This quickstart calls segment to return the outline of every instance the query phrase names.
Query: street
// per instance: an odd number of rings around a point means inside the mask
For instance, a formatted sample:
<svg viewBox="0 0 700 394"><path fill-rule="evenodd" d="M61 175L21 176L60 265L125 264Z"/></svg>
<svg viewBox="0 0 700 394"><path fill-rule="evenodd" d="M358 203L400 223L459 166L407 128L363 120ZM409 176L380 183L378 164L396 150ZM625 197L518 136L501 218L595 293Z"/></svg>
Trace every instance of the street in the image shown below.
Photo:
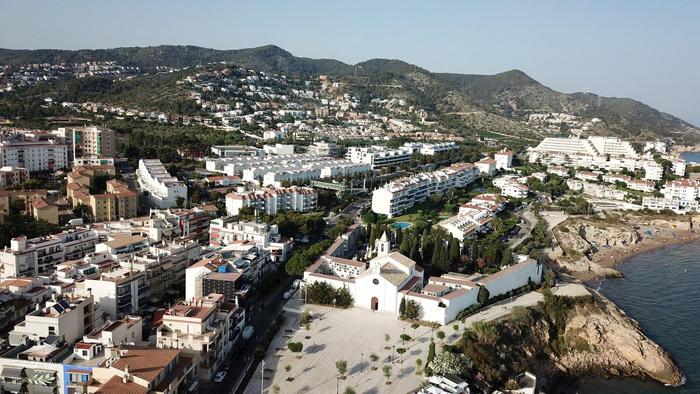
<svg viewBox="0 0 700 394"><path fill-rule="evenodd" d="M262 299L258 300L250 307L248 321L247 325L252 325L254 329L253 337L249 340L243 340L243 346L237 350L234 350L229 361L229 370L223 382L218 384L214 383L204 384L200 385L200 390L204 392L223 393L233 393L239 384L253 358L253 354L260 340L281 308L284 302L283 297L284 293L289 289L294 278L289 275L276 290ZM259 309L262 305L263 309Z"/></svg>

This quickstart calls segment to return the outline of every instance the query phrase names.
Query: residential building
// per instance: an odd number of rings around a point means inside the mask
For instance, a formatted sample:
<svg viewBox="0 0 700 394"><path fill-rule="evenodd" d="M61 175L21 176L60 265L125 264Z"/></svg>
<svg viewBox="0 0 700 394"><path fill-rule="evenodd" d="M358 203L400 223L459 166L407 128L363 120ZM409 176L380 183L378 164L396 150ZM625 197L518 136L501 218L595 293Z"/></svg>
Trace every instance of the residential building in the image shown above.
<svg viewBox="0 0 700 394"><path fill-rule="evenodd" d="M328 142L323 142L317 141L308 146L308 153L320 156L324 156L335 157L339 156L340 152L339 148L336 144Z"/></svg>
<svg viewBox="0 0 700 394"><path fill-rule="evenodd" d="M486 176L490 176L494 175L497 169L497 163L495 159L486 158L474 163L474 164L481 174L485 174Z"/></svg>
<svg viewBox="0 0 700 394"><path fill-rule="evenodd" d="M244 156L263 156L264 152L260 149L252 146L238 145L216 145L211 147L211 152L219 157L224 158Z"/></svg>
<svg viewBox="0 0 700 394"><path fill-rule="evenodd" d="M380 146L373 146L369 147L349 147L345 156L346 158L354 163L362 163L370 165L372 169L376 169L391 166L396 166L410 162L414 152L412 147L402 147L395 149L391 149Z"/></svg>
<svg viewBox="0 0 700 394"><path fill-rule="evenodd" d="M236 343L240 338L244 323L244 311L237 304L227 301L222 294L210 294L204 297L196 298L167 308L162 317L161 323L157 330L156 346L163 349L178 348L182 349L183 355L191 357L197 366L199 380L209 382L213 380L215 374L224 364L228 362Z"/></svg>
<svg viewBox="0 0 700 394"><path fill-rule="evenodd" d="M63 137L72 152L69 159L71 162L76 159L83 158L89 158L98 159L115 157L116 153L116 132L110 129L94 126L85 126L81 127L61 128L52 133Z"/></svg>
<svg viewBox="0 0 700 394"><path fill-rule="evenodd" d="M664 170L662 165L652 160L648 160L643 162L642 167L645 173L644 178L646 180L658 181L662 179Z"/></svg>
<svg viewBox="0 0 700 394"><path fill-rule="evenodd" d="M692 211L700 211L700 202L696 200L686 200L678 198L646 196L642 198L642 207L654 210L663 210L668 209L680 213Z"/></svg>
<svg viewBox="0 0 700 394"><path fill-rule="evenodd" d="M89 187L82 184L83 180L82 174L74 177L69 176L68 195L74 207L82 205L90 208L91 218L92 222L104 222L131 218L137 216L138 202L138 194L136 191L129 189L126 183L116 180L110 180L106 182L107 188L106 193L94 194L90 194ZM75 171L70 174L69 175L74 175Z"/></svg>
<svg viewBox="0 0 700 394"><path fill-rule="evenodd" d="M30 179L29 172L26 168L9 166L0 167L0 188L4 188L10 186L21 185Z"/></svg>
<svg viewBox="0 0 700 394"><path fill-rule="evenodd" d="M182 199L183 202L187 202L187 186L176 178L171 176L162 164L160 160L156 159L141 159L139 162L139 167L136 172L137 173L139 186L143 193L153 206L162 209L173 207L177 205L178 199Z"/></svg>
<svg viewBox="0 0 700 394"><path fill-rule="evenodd" d="M83 283L84 288L90 290L96 301L111 320L121 319L127 315L134 314L144 310L148 305L148 291L146 273L143 271L135 271L129 268L119 267L110 271L102 272L98 279L85 279Z"/></svg>
<svg viewBox="0 0 700 394"><path fill-rule="evenodd" d="M496 162L496 170L508 170L512 169L512 164L514 153L510 151L504 149L494 154L494 159Z"/></svg>
<svg viewBox="0 0 700 394"><path fill-rule="evenodd" d="M700 181L688 179L676 179L678 180L667 181L665 186L660 190L666 199L678 199L684 201L696 201L700 196Z"/></svg>
<svg viewBox="0 0 700 394"><path fill-rule="evenodd" d="M373 191L372 196L372 210L377 213L386 215L390 218L401 214L414 205L424 201L434 194L444 194L453 188L464 187L477 179L478 171L474 165L466 163L460 163L429 173L422 173L393 181Z"/></svg>
<svg viewBox="0 0 700 394"><path fill-rule="evenodd" d="M31 172L55 171L69 167L69 162L67 156L67 147L57 141L52 140L48 141L6 141L0 142L0 166L21 167Z"/></svg>
<svg viewBox="0 0 700 394"><path fill-rule="evenodd" d="M269 251L273 261L286 261L287 257L292 250L293 242L283 237L279 233L278 226L273 224L250 222L239 222L233 217L226 217L212 220L209 227L209 244L213 247L221 247L229 245L236 241L253 241L259 248Z"/></svg>
<svg viewBox="0 0 700 394"><path fill-rule="evenodd" d="M33 217L37 220L42 220L52 224L59 224L58 207L55 205L42 198L34 199L31 204L32 208L31 213Z"/></svg>
<svg viewBox="0 0 700 394"><path fill-rule="evenodd" d="M287 210L302 212L306 212L312 210L316 207L318 199L318 193L312 188L292 186L288 188L281 188L277 189L271 188L229 193L226 197L226 208L228 216L233 216L238 215L240 209L245 208L252 207L262 214L266 214L270 215Z"/></svg>
<svg viewBox="0 0 700 394"><path fill-rule="evenodd" d="M102 311L95 303L92 295L82 296L75 294L68 294L63 298L55 298L46 302L45 307L39 307L25 317L24 321L16 325L9 334L8 339L10 345L16 346L21 344L28 339L39 343L50 336L60 337L71 345L93 330L96 325L101 325L103 321Z"/></svg>
<svg viewBox="0 0 700 394"><path fill-rule="evenodd" d="M295 147L291 144L280 144L278 143L274 145L263 145L263 151L268 155L293 155Z"/></svg>
<svg viewBox="0 0 700 394"><path fill-rule="evenodd" d="M526 198L529 192L529 188L526 184L520 183L516 177L506 175L493 180L493 185L501 189L501 195L520 199Z"/></svg>

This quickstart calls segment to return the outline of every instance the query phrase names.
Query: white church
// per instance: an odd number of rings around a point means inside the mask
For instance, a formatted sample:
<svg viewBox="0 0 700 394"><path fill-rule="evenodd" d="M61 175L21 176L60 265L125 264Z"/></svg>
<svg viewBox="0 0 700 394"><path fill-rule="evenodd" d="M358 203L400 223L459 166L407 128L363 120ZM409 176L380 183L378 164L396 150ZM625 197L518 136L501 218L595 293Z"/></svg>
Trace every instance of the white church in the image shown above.
<svg viewBox="0 0 700 394"><path fill-rule="evenodd" d="M486 287L491 298L533 283L538 285L542 280L543 268L541 264L526 256L517 256L517 263L503 268L498 272L490 275L478 274L467 275L456 273L448 273L438 277L430 277L425 284L423 269L416 262L396 251L391 252L391 243L385 232L375 245L377 256L368 263L326 255L322 256L304 272L305 283L325 282L336 288L346 287L355 299L354 307L392 314L399 317L399 307L402 299L413 300L421 306L421 320L433 322L443 325L455 320L460 312L472 305L476 304L480 287Z"/></svg>

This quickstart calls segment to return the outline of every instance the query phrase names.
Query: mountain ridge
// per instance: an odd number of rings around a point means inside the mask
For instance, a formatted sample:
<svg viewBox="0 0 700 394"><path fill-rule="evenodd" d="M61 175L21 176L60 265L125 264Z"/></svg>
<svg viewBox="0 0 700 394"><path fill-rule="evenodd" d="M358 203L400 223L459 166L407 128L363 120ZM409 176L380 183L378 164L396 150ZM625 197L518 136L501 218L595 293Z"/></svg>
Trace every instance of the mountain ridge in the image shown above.
<svg viewBox="0 0 700 394"><path fill-rule="evenodd" d="M436 73L398 59L370 59L354 64L348 64L338 60L298 57L276 45L226 50L214 49L190 45L162 45L158 46L68 50L46 49L29 50L21 49L0 49L0 64L13 65L32 63L70 63L112 60L126 66L136 66L147 69L163 66L182 68L217 62L228 62L261 71L306 76L323 74L371 84L396 83L404 88L405 95L433 110L458 113L478 109L506 118L522 120L531 112L563 112L581 116L602 118L611 127L611 133L625 137L672 137L676 139L700 140L700 129L676 116L659 111L637 100L629 98L604 97L589 93L561 93L542 84L520 70L514 69L491 75L483 74Z"/></svg>

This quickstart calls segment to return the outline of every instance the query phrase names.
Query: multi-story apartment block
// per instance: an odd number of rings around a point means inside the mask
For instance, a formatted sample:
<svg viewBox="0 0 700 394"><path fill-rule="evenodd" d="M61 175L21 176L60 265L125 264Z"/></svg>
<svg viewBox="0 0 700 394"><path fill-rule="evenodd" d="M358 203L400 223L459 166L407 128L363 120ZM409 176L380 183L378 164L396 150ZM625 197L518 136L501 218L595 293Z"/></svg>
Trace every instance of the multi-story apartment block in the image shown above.
<svg viewBox="0 0 700 394"><path fill-rule="evenodd" d="M62 136L71 151L69 160L81 158L111 158L115 157L116 147L116 132L110 129L94 126L85 126L83 127L59 128L51 133Z"/></svg>
<svg viewBox="0 0 700 394"><path fill-rule="evenodd" d="M227 214L234 217L243 208L252 207L261 213L270 215L287 210L302 212L306 212L312 210L317 206L318 198L318 194L314 189L305 187L294 187L275 189L270 188L251 191L229 193L226 197L226 206Z"/></svg>
<svg viewBox="0 0 700 394"><path fill-rule="evenodd" d="M211 152L219 157L224 158L246 156L251 156L255 157L264 155L263 150L252 146L236 145L216 145L211 147Z"/></svg>
<svg viewBox="0 0 700 394"><path fill-rule="evenodd" d="M12 239L9 246L0 252L0 257L3 269L2 277L31 277L48 274L54 271L56 266L66 260L78 259L95 250L95 243L98 237L94 231L84 228L80 228L73 230L68 230L48 236L28 239L24 236L17 237Z"/></svg>
<svg viewBox="0 0 700 394"><path fill-rule="evenodd" d="M657 181L662 179L664 170L662 165L652 160L647 160L642 163L642 167L645 172L644 179L647 180Z"/></svg>
<svg viewBox="0 0 700 394"><path fill-rule="evenodd" d="M661 191L665 198L672 199L676 199L686 201L694 201L700 197L700 181L687 179L679 179L677 180L668 181Z"/></svg>
<svg viewBox="0 0 700 394"><path fill-rule="evenodd" d="M465 186L477 179L479 172L474 165L466 163L459 163L443 169L429 173L422 173L409 177L399 179L389 183L373 191L372 196L372 210L377 213L386 215L390 218L401 214L414 205L424 201L434 194L445 194L451 189Z"/></svg>
<svg viewBox="0 0 700 394"><path fill-rule="evenodd" d="M8 339L10 344L14 346L21 344L28 338L36 342L40 342L50 336L60 337L71 345L93 330L97 326L102 325L103 319L102 312L99 306L95 304L92 295L83 296L73 293L69 293L59 300L56 296L52 301L47 301L45 307L39 307L25 317L24 321L16 325L9 335Z"/></svg>
<svg viewBox="0 0 700 394"><path fill-rule="evenodd" d="M157 348L175 348L183 349L183 355L191 357L198 367L198 376L202 382L208 382L212 380L215 374L228 360L240 336L244 322L244 312L237 304L227 301L222 294L210 294L204 297L196 298L167 308L162 317L161 323L157 330L156 344Z"/></svg>
<svg viewBox="0 0 700 394"><path fill-rule="evenodd" d="M389 166L395 166L410 162L414 151L412 147L402 147L395 149L390 149L380 146L373 146L369 147L352 147L348 148L345 158L355 163L362 163L370 165L372 169L376 169Z"/></svg>
<svg viewBox="0 0 700 394"><path fill-rule="evenodd" d="M187 186L176 178L171 176L162 164L160 160L156 159L141 159L139 162L139 167L137 171L139 186L153 206L162 209L176 206L178 198L182 198L186 203L187 199Z"/></svg>
<svg viewBox="0 0 700 394"><path fill-rule="evenodd" d="M129 268L119 267L110 271L102 272L98 279L85 279L82 285L85 289L89 288L96 301L111 320L115 320L120 319L127 315L137 313L143 310L148 304L148 292L146 272L142 271L136 271Z"/></svg>
<svg viewBox="0 0 700 394"><path fill-rule="evenodd" d="M78 170L75 170L69 174L68 179L67 194L74 207L81 205L89 207L92 215L90 219L94 222L101 222L132 218L137 215L138 203L138 194L136 191L129 189L126 183L116 180L111 180L107 181L107 186L106 193L94 194L90 194L89 186L92 182L96 171L95 167L82 167ZM110 165L105 167L114 169Z"/></svg>
<svg viewBox="0 0 700 394"><path fill-rule="evenodd" d="M324 156L337 157L340 153L340 149L336 144L328 142L321 142L317 141L308 147L308 152L312 154L320 156Z"/></svg>
<svg viewBox="0 0 700 394"><path fill-rule="evenodd" d="M67 146L52 140L50 141L12 141L0 142L0 166L21 167L26 169L30 172L53 171L69 167L69 163L67 155Z"/></svg>
<svg viewBox="0 0 700 394"><path fill-rule="evenodd" d="M150 212L149 238L158 241L163 239L167 240L188 241L192 240L203 243L207 243L209 238L209 229L210 221L209 217L205 211L199 208L187 209L176 209L156 210L152 209Z"/></svg>
<svg viewBox="0 0 700 394"><path fill-rule="evenodd" d="M494 159L496 162L496 169L501 170L508 170L512 169L513 151L504 150L494 153Z"/></svg>
<svg viewBox="0 0 700 394"><path fill-rule="evenodd" d="M477 167L477 168L481 174L484 174L488 176L493 176L497 169L497 163L495 159L485 158L473 164Z"/></svg>
<svg viewBox="0 0 700 394"><path fill-rule="evenodd" d="M522 198L526 198L529 192L529 189L527 185L520 183L516 177L508 176L503 176L493 180L493 185L501 189L501 194L504 196L516 198L520 199Z"/></svg>
<svg viewBox="0 0 700 394"><path fill-rule="evenodd" d="M209 226L210 245L214 247L222 247L231 244L236 241L252 241L261 249L269 251L273 261L285 261L292 248L293 244L291 240L284 238L279 234L278 226L264 223L246 222L239 222L233 217L213 219Z"/></svg>
<svg viewBox="0 0 700 394"><path fill-rule="evenodd" d="M0 188L11 186L20 185L24 183L29 180L29 172L26 168L7 166L3 166L5 167L0 167Z"/></svg>

